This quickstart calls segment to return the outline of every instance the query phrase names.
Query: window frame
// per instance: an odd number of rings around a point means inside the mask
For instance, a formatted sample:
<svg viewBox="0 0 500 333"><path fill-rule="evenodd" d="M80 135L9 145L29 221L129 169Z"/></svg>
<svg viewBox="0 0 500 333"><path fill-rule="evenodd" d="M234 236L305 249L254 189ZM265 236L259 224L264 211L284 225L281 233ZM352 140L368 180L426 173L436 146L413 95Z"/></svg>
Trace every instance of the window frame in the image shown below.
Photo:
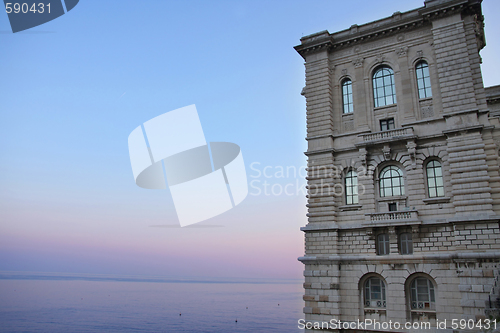
<svg viewBox="0 0 500 333"><path fill-rule="evenodd" d="M428 62L424 60L421 60L416 63L415 68L415 72L417 87L418 98L421 99L432 98L432 87Z"/></svg>
<svg viewBox="0 0 500 333"><path fill-rule="evenodd" d="M352 80L349 78L344 78L346 79L342 80L341 86L342 98L342 108L343 114L352 114L354 111L353 105L353 101ZM346 99L347 97L347 101L346 103ZM346 112L346 108L347 106L347 110Z"/></svg>
<svg viewBox="0 0 500 333"><path fill-rule="evenodd" d="M436 299L435 286L433 282L428 278L424 276L417 276L410 281L409 286L409 302L410 310L416 312L428 311L431 312L436 312ZM423 290L418 287L424 287L428 290L425 292L420 292ZM421 298L418 296L423 296L426 295L427 300ZM422 282L425 280L425 287L423 283L419 286L419 281ZM427 308L425 303L429 303ZM419 303L423 303L421 307Z"/></svg>
<svg viewBox="0 0 500 333"><path fill-rule="evenodd" d="M377 244L376 248L377 252L377 255L389 255L390 253L390 241L389 234L384 232L385 233L379 233L377 236Z"/></svg>
<svg viewBox="0 0 500 333"><path fill-rule="evenodd" d="M405 196L405 183L404 174L401 168L395 165L391 165L385 166L380 172L378 178L379 196L380 198L395 197ZM385 174L392 170L396 171L399 176L394 178L391 173L390 177L385 177ZM399 185L395 185L394 179L399 179ZM390 186L386 187L386 180L390 180ZM386 190L390 189L390 193L388 196ZM399 188L399 193L395 190L396 188Z"/></svg>
<svg viewBox="0 0 500 333"><path fill-rule="evenodd" d="M357 174L354 170L350 169L346 173L344 177L345 199L346 206L347 205L355 205L359 204L359 198L358 185Z"/></svg>
<svg viewBox="0 0 500 333"><path fill-rule="evenodd" d="M396 94L396 89L394 72L392 68L386 65L384 65L376 68L373 73L372 77L373 99L375 108L393 105L397 103ZM380 91L383 94L379 95Z"/></svg>
<svg viewBox="0 0 500 333"><path fill-rule="evenodd" d="M434 158L426 162L425 167L425 175L427 191L427 198L440 198L445 197L445 186L442 163L438 160ZM436 175L436 170L439 170L440 175ZM431 191L434 191L434 194L431 194ZM442 185L439 185L439 180ZM438 166L435 165L437 162Z"/></svg>
<svg viewBox="0 0 500 333"><path fill-rule="evenodd" d="M395 129L395 121L393 117L389 118L382 119L378 122L380 123L380 130L383 131L387 131ZM384 126L386 127L384 130Z"/></svg>
<svg viewBox="0 0 500 333"><path fill-rule="evenodd" d="M399 251L401 255L409 255L413 254L413 244L412 233L408 232L404 232L399 234Z"/></svg>
<svg viewBox="0 0 500 333"><path fill-rule="evenodd" d="M364 281L363 286L363 305L365 309L367 308L374 309L372 308L382 309L386 309L386 288L384 280L382 278L375 276L370 276ZM373 294L380 294L380 298L372 298ZM381 289L378 291L372 291L377 287ZM373 302L375 302L375 306L373 306Z"/></svg>

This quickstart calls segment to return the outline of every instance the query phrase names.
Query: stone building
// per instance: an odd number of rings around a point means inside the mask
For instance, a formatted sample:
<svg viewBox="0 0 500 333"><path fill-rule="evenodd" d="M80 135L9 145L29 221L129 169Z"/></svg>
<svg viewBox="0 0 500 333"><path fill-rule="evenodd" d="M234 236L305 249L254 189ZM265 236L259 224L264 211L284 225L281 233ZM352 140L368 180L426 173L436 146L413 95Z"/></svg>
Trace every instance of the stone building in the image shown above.
<svg viewBox="0 0 500 333"><path fill-rule="evenodd" d="M306 85L303 91L307 104L308 178L308 224L301 229L305 232L305 255L299 259L305 266L305 319L310 322L327 322L334 318L342 321L371 320L401 322L432 322L447 320L447 328L452 329L452 319L483 320L494 314L497 306L500 262L500 184L499 161L500 131L500 86L484 89L482 80L479 51L485 46L481 0L426 0L423 7L403 13L395 12L392 16L334 33L324 31L304 37L295 49L305 59Z"/></svg>

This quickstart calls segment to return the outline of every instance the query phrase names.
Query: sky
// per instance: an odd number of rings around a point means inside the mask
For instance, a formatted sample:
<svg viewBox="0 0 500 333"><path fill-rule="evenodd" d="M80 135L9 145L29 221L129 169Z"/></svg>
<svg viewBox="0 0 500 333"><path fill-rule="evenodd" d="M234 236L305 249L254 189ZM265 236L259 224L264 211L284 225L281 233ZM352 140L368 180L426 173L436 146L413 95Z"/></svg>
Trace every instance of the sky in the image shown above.
<svg viewBox="0 0 500 333"><path fill-rule="evenodd" d="M303 36L324 30L333 32L423 6L423 0L389 1L288 0L262 1L180 1L82 0L74 9L57 19L29 30L12 34L6 14L0 14L0 113L2 117L0 136L0 270L8 271L143 275L189 277L302 278L303 265L296 259L304 253L302 227L307 223L304 192L305 140L305 99L299 94L304 84L304 61L293 48ZM196 105L207 141L233 142L241 147L249 184L249 195L239 206L194 227L180 228L169 190L145 190L135 184L130 164L127 143L128 136L137 126L159 115L192 104ZM484 86L500 85L500 43L495 35L499 30L500 1L485 0L483 4L487 45L481 52Z"/></svg>

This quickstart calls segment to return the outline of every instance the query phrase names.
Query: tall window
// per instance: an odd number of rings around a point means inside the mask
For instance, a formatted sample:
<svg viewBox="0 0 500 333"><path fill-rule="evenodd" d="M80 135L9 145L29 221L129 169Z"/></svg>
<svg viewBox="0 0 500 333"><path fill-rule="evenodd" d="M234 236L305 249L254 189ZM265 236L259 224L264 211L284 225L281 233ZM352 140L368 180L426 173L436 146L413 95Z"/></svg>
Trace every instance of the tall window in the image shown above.
<svg viewBox="0 0 500 333"><path fill-rule="evenodd" d="M345 180L346 205L354 204L358 204L358 192L357 175L354 171L350 170L346 175Z"/></svg>
<svg viewBox="0 0 500 333"><path fill-rule="evenodd" d="M419 97L420 99L430 97L432 97L431 85L429 71L427 62L423 61L420 61L416 66L416 72L417 82Z"/></svg>
<svg viewBox="0 0 500 333"><path fill-rule="evenodd" d="M381 171L379 180L380 196L383 197L397 196L404 195L404 179L401 171L398 167L394 166L388 166Z"/></svg>
<svg viewBox="0 0 500 333"><path fill-rule="evenodd" d="M365 283L364 288L364 303L365 307L376 308L386 308L386 303L385 286L383 281L378 278L373 277L368 279Z"/></svg>
<svg viewBox="0 0 500 333"><path fill-rule="evenodd" d="M399 241L400 253L403 255L407 254L411 254L413 253L413 249L412 234L410 233L401 233L399 237Z"/></svg>
<svg viewBox="0 0 500 333"><path fill-rule="evenodd" d="M389 235L385 233L381 234L380 233L377 237L377 254L380 255L386 255L390 254L390 248Z"/></svg>
<svg viewBox="0 0 500 333"><path fill-rule="evenodd" d="M353 102L352 85L352 81L349 79L345 79L342 83L343 104L343 113L349 113L353 112Z"/></svg>
<svg viewBox="0 0 500 333"><path fill-rule="evenodd" d="M435 310L435 298L434 287L432 283L429 279L422 277L414 279L411 283L410 305L412 310Z"/></svg>
<svg viewBox="0 0 500 333"><path fill-rule="evenodd" d="M439 197L444 197L444 185L442 171L441 163L436 160L432 160L426 164L426 168L427 180L428 190L428 194L430 198Z"/></svg>
<svg viewBox="0 0 500 333"><path fill-rule="evenodd" d="M396 96L394 78L394 72L390 67L384 66L376 70L373 76L374 103L376 108L377 107L394 104L396 103Z"/></svg>

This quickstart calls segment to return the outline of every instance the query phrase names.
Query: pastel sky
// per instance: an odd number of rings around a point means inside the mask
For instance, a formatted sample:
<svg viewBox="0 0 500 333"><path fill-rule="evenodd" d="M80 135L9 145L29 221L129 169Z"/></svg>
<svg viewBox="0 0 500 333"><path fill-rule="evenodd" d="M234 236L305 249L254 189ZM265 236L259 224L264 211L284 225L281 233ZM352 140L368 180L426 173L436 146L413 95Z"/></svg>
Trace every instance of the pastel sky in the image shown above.
<svg viewBox="0 0 500 333"><path fill-rule="evenodd" d="M326 29L332 32L423 6L423 0L389 1L282 0L270 1L182 1L82 0L72 11L55 20L24 32L12 34L6 14L0 14L0 110L2 117L0 139L0 270L82 273L164 275L179 277L231 277L298 278L302 277L302 264L296 259L303 254L303 235L299 228L307 223L304 191L303 168L305 164L305 99L299 94L304 84L304 61L293 49L303 36ZM207 141L224 141L237 143L241 147L250 185L250 195L238 206L193 228L180 228L169 190L145 190L135 185L128 155L127 138L133 129L153 117L190 104L196 104ZM483 5L486 27L487 47L481 51L485 86L500 84L500 44L498 40L500 3L494 0L485 0ZM288 194L279 193L288 183Z"/></svg>

